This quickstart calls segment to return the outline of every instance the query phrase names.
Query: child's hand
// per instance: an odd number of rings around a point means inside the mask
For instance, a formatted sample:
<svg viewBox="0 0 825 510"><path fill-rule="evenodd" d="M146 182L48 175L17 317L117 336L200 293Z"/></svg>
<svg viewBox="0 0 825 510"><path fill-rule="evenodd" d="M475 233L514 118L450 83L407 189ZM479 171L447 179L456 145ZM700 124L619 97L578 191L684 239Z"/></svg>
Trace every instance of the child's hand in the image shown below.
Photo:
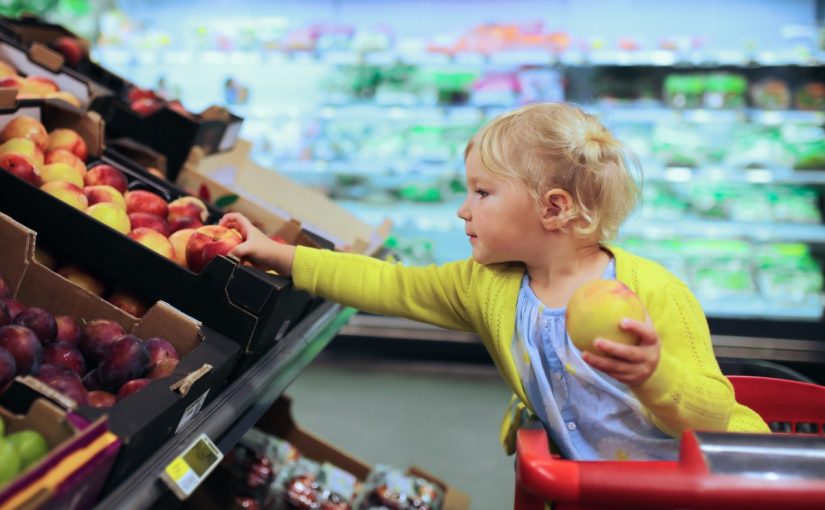
<svg viewBox="0 0 825 510"><path fill-rule="evenodd" d="M636 334L641 341L636 345L630 345L622 344L602 338L597 338L594 342L594 346L605 354L603 355L596 355L589 352L583 352L583 359L589 364L614 378L630 386L636 386L645 382L654 373L659 361L661 348L658 334L649 318L645 323L629 319L623 320L620 324L621 329Z"/></svg>
<svg viewBox="0 0 825 510"><path fill-rule="evenodd" d="M278 273L284 276L291 276L291 271L295 248L292 246L278 243L268 237L256 227L246 217L239 213L228 213L221 218L220 225L237 230L245 240L233 249L230 254L237 257L263 269L273 269Z"/></svg>

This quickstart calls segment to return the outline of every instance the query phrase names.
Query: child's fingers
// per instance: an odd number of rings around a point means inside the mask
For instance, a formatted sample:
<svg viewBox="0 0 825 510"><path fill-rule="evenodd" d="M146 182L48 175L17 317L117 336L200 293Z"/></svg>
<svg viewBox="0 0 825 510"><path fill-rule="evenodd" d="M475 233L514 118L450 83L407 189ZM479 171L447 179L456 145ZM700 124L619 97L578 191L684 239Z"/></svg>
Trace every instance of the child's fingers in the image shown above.
<svg viewBox="0 0 825 510"><path fill-rule="evenodd" d="M236 229L241 234L244 239L246 239L250 230L251 222L244 216L238 213L226 213L221 219L219 223L222 226Z"/></svg>
<svg viewBox="0 0 825 510"><path fill-rule="evenodd" d="M640 338L640 345L650 345L655 344L658 340L658 335L654 327L650 321L642 322L630 319L623 319L619 325L622 330L630 332L636 335Z"/></svg>
<svg viewBox="0 0 825 510"><path fill-rule="evenodd" d="M632 370L633 366L631 364L616 358L585 352L583 355L584 360L593 367L610 374L626 372Z"/></svg>
<svg viewBox="0 0 825 510"><path fill-rule="evenodd" d="M643 351L636 346L628 345L619 343L602 338L597 338L594 342L594 346L601 351L613 358L617 358L623 360L633 363L638 363L644 361L646 357Z"/></svg>

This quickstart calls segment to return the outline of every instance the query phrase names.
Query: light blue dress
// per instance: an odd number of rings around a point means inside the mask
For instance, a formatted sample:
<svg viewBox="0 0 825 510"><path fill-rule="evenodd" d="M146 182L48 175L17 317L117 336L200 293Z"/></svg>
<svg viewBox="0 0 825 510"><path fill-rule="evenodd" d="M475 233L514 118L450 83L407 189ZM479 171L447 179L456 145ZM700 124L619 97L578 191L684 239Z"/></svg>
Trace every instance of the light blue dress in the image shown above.
<svg viewBox="0 0 825 510"><path fill-rule="evenodd" d="M659 430L646 415L646 411L627 386L592 367L583 361L580 350L572 344L565 327L565 308L546 308L529 286L529 277L525 274L520 290L517 306L516 333L511 347L526 394L539 419L560 451L566 458L578 460L675 460L678 456L679 441ZM603 275L604 279L615 279L615 259L611 259Z"/></svg>

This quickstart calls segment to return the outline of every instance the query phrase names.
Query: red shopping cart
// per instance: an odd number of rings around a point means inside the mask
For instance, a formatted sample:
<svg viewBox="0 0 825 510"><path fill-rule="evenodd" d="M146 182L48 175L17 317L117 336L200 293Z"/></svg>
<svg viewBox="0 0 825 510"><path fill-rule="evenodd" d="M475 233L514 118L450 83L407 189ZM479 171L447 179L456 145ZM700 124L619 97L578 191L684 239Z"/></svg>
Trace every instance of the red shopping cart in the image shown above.
<svg viewBox="0 0 825 510"><path fill-rule="evenodd" d="M825 387L814 384L766 377L730 376L738 401L757 411L779 434L741 434L686 431L682 437L680 456L677 461L577 461L565 460L550 453L547 436L543 428L518 430L517 443L515 510L544 510L546 501L552 501L554 510L642 509L772 509L783 508L825 510Z"/></svg>

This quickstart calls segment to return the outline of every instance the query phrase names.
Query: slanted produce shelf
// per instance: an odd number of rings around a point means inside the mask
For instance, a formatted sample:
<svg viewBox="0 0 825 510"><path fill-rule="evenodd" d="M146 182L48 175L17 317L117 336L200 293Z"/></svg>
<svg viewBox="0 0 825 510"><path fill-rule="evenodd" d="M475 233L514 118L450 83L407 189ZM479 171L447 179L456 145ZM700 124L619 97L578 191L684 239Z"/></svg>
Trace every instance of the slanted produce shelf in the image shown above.
<svg viewBox="0 0 825 510"><path fill-rule="evenodd" d="M247 430L252 427L273 403L326 346L356 311L325 300L298 324L270 350L244 372L191 420L187 425L141 465L139 469L98 502L96 510L113 509L126 510L176 508L181 504L159 478L164 469L202 434L206 434L224 453L230 450Z"/></svg>

